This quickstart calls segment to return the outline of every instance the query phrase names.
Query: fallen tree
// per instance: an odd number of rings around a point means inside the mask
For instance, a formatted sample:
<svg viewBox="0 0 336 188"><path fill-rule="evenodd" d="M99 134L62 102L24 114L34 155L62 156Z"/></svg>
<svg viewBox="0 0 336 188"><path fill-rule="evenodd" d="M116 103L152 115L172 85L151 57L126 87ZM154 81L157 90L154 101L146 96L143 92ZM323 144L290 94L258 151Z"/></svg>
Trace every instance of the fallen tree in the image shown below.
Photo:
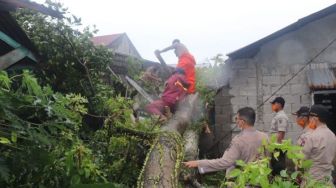
<svg viewBox="0 0 336 188"><path fill-rule="evenodd" d="M162 131L154 141L152 146L150 150L147 155L143 169L139 176L138 183L138 187L178 187L178 179L180 167L184 154L183 140L181 135L183 134L190 123L192 117L196 110L198 94L193 95L189 95L184 102L180 104L178 109L172 119L169 120L168 123L161 127L161 131Z"/></svg>

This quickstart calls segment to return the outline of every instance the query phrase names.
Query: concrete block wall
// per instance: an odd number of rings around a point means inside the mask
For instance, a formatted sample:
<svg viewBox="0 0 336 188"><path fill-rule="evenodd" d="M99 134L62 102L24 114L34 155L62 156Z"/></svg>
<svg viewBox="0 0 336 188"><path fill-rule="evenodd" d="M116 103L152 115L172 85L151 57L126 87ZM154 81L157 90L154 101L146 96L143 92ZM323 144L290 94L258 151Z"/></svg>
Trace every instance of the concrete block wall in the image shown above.
<svg viewBox="0 0 336 188"><path fill-rule="evenodd" d="M215 125L214 129L217 129L215 130L211 130L214 132L214 136L215 140L220 140L216 149L220 150L218 151L214 151L216 152L220 152L222 153L218 155L221 156L227 147L228 147L232 137L231 130L231 120L234 115L234 112L232 108L231 101L232 96L229 92L230 88L228 87L223 87L220 91L215 97Z"/></svg>
<svg viewBox="0 0 336 188"><path fill-rule="evenodd" d="M231 117L231 129L235 127L234 118L238 109L247 106L251 107L255 109L257 106L257 76L256 67L254 63L251 59L243 59L233 62L231 65L231 69L233 73L233 78L230 80L229 85L230 87L229 94L232 95L231 102L233 113Z"/></svg>
<svg viewBox="0 0 336 188"><path fill-rule="evenodd" d="M234 114L240 108L246 106L250 106L256 109L261 103L265 102L264 106L257 110L257 118L256 127L261 130L268 132L273 115L269 101L265 101L276 91L276 95L269 100L277 96L282 96L286 101L285 109L290 121L289 131L286 136L294 141L300 133L300 128L295 124L295 120L291 113L296 111L302 106L311 106L312 103L311 94L307 81L306 69L305 69L278 91L279 87L290 79L295 74L313 57L331 41L336 37L336 24L336 13L329 16L311 23L293 32L288 33L278 38L263 45L257 55L249 59L229 59L230 67L233 76L229 83L228 93L230 97L221 93L216 100L219 106L218 111L222 113L227 113L220 108L231 108L231 115L223 115L218 118L218 125L221 121L225 121L225 126L230 123L230 128L234 126ZM336 66L336 44L333 44L312 63L332 63ZM225 104L218 102L225 99Z"/></svg>
<svg viewBox="0 0 336 188"><path fill-rule="evenodd" d="M266 100L273 93L277 91L276 96L282 96L286 101L285 109L290 121L289 131L286 137L295 140L300 133L300 128L295 123L295 118L290 114L296 111L302 106L311 106L312 102L311 96L311 92L308 86L307 80L306 69L305 69L278 91L279 87L293 77L305 64L331 41L335 38L336 27L335 23L336 19L336 13L320 20L311 23L294 32L289 33L270 42L262 46L258 54L254 57L254 61L258 62L261 68L259 72L262 76L261 77L262 91L258 92L262 95L263 100ZM313 63L329 63L336 62L336 45L334 44L316 59ZM272 117L273 117L269 103L267 101L265 105L262 109L262 117L263 121L258 121L263 130L267 131L269 128Z"/></svg>
<svg viewBox="0 0 336 188"><path fill-rule="evenodd" d="M300 128L295 123L295 117L291 114L296 111L302 106L311 106L311 96L307 81L305 71L291 79L286 85L282 86L285 83L293 76L302 65L279 65L278 67L281 71L268 71L270 70L266 63L262 65L261 75L257 76L258 71L256 70L255 61L253 60L240 60L232 63L231 67L233 74L233 76L229 83L228 94L218 93L216 101L216 123L219 125L225 123L224 129L221 130L224 132L235 126L234 119L235 114L239 108L249 106L255 109L260 105L257 99L261 97L264 104L257 112L263 114L257 114L256 128L262 131L268 132L274 114L271 110L271 106L269 102L277 96L281 96L286 100L285 109L284 109L288 116L290 124L287 137L295 141L300 132ZM258 84L261 84L262 91L258 91ZM268 98L276 91L276 95L270 99ZM231 108L229 114L227 108Z"/></svg>
<svg viewBox="0 0 336 188"><path fill-rule="evenodd" d="M285 66L283 65L279 67L287 73L283 75L278 74L270 77L267 73L263 74L262 84L263 86L263 97L264 101L270 97L276 91L276 95L266 102L263 108L263 121L262 130L267 131L269 130L272 118L273 118L274 114L271 110L271 106L269 102L273 100L275 97L280 96L284 98L286 102L284 110L289 118L289 128L286 137L290 138L294 141L296 140L301 131L301 129L297 126L295 122L295 117L291 114L296 111L302 106L310 106L311 104L310 90L309 89L305 72L299 74L286 84L287 85L282 86L296 73L294 69L287 65ZM280 86L282 88L279 90Z"/></svg>

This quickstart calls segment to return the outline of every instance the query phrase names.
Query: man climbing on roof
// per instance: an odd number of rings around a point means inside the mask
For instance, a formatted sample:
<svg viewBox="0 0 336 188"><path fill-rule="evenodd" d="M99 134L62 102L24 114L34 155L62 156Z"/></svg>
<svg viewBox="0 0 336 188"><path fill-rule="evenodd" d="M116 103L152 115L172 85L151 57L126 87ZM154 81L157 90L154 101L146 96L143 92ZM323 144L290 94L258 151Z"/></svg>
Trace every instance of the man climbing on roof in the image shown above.
<svg viewBox="0 0 336 188"><path fill-rule="evenodd" d="M168 114L164 115L165 112L170 113L170 112L174 112L177 104L180 101L186 96L188 90L189 84L186 79L184 70L180 68L176 68L174 72L165 83L165 89L162 94L160 99L155 101L154 101L145 107L146 111L151 114L155 115L159 115L160 120L163 121L167 120L167 115Z"/></svg>
<svg viewBox="0 0 336 188"><path fill-rule="evenodd" d="M155 54L157 57L161 55L159 54L170 50L174 50L175 55L178 57L178 61L177 68L181 68L184 70L186 78L190 85L190 87L188 89L188 93L190 94L195 93L196 89L195 88L195 80L196 82L195 75L195 66L196 62L194 58L189 52L185 45L181 43L178 39L174 39L176 40L173 40L172 45L162 50L157 50L156 49Z"/></svg>

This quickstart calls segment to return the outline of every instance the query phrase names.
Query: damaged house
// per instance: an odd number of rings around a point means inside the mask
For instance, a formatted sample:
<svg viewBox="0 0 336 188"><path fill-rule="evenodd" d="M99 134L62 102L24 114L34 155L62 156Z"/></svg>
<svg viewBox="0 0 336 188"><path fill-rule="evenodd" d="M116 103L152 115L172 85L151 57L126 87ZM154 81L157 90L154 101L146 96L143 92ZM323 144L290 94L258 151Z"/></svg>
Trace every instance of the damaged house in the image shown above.
<svg viewBox="0 0 336 188"><path fill-rule="evenodd" d="M91 39L94 45L99 46L104 46L114 52L114 58L113 56L114 64L110 67L118 74L126 74L128 69L124 66L130 61L140 61L141 63L142 69L145 69L158 63L147 60L143 59L138 51L126 33L118 33L120 34L115 34L99 36L96 36Z"/></svg>

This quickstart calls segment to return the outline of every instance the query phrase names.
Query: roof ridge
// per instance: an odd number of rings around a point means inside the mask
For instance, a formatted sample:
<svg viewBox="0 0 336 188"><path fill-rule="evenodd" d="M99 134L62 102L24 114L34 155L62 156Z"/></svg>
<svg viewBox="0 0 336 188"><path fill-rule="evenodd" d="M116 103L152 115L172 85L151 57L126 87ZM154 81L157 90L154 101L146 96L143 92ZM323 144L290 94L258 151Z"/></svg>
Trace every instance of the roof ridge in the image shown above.
<svg viewBox="0 0 336 188"><path fill-rule="evenodd" d="M256 53L258 53L260 47L264 44L282 36L290 32L295 31L304 26L310 23L323 18L331 14L336 12L336 4L327 7L323 9L316 12L312 13L307 16L303 17L299 19L295 22L290 24L285 27L274 32L262 38L240 48L234 51L227 54L226 55L234 59L253 57Z"/></svg>

